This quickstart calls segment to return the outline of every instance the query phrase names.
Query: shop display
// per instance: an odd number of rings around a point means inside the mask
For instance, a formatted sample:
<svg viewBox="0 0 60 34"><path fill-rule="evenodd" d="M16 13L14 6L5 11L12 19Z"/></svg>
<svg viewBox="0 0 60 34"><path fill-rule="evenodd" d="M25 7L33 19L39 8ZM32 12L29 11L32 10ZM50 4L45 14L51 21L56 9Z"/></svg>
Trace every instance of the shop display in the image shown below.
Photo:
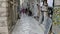
<svg viewBox="0 0 60 34"><path fill-rule="evenodd" d="M60 8L56 8L54 9L53 18L53 23L58 25L59 23L60 25Z"/></svg>
<svg viewBox="0 0 60 34"><path fill-rule="evenodd" d="M52 30L54 34L60 34L60 8L55 8L53 14L53 25Z"/></svg>

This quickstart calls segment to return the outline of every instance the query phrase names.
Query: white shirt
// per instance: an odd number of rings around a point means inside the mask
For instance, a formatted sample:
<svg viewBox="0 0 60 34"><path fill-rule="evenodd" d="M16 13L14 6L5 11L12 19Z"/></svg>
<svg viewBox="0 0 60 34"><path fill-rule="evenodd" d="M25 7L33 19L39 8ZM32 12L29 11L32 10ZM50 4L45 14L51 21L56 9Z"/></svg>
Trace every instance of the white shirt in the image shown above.
<svg viewBox="0 0 60 34"><path fill-rule="evenodd" d="M53 7L53 0L47 0L47 1L49 7Z"/></svg>
<svg viewBox="0 0 60 34"><path fill-rule="evenodd" d="M44 5L43 4L43 2L40 2L40 6Z"/></svg>

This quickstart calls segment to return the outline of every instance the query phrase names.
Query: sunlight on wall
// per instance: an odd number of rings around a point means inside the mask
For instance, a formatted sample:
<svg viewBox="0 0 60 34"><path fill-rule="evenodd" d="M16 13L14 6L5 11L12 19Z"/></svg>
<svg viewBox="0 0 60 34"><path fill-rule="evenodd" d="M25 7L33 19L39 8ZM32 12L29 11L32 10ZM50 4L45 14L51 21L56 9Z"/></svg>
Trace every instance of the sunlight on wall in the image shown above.
<svg viewBox="0 0 60 34"><path fill-rule="evenodd" d="M20 5L23 5L21 4L25 1L24 0L20 0Z"/></svg>
<svg viewBox="0 0 60 34"><path fill-rule="evenodd" d="M20 8L22 8L22 3L23 5L24 0L20 0Z"/></svg>

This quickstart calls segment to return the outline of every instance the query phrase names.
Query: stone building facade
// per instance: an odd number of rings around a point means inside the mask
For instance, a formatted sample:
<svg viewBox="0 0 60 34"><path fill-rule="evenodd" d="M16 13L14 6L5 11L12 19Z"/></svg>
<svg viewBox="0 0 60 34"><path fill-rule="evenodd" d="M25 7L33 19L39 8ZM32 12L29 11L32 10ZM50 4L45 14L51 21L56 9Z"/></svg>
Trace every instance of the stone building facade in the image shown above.
<svg viewBox="0 0 60 34"><path fill-rule="evenodd" d="M17 6L13 4L15 4L18 3L14 0L0 0L0 34L7 34L11 33L12 29L13 29L15 24L16 24L17 20L17 14L18 16L17 11ZM12 3L11 4L11 2L12 2Z"/></svg>
<svg viewBox="0 0 60 34"><path fill-rule="evenodd" d="M0 0L0 34L8 34L7 22L7 14L8 16L7 9L7 0Z"/></svg>
<svg viewBox="0 0 60 34"><path fill-rule="evenodd" d="M54 0L54 2L55 4L53 5L60 5L60 0Z"/></svg>

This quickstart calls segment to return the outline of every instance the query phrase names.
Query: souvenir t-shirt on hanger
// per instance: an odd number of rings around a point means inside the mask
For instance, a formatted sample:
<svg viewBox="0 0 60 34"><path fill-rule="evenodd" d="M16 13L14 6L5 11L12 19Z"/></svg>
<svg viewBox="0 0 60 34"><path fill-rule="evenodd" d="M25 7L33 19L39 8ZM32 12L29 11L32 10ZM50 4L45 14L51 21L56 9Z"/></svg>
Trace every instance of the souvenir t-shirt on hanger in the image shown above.
<svg viewBox="0 0 60 34"><path fill-rule="evenodd" d="M34 5L34 16L37 16L38 11L37 2L35 2Z"/></svg>

